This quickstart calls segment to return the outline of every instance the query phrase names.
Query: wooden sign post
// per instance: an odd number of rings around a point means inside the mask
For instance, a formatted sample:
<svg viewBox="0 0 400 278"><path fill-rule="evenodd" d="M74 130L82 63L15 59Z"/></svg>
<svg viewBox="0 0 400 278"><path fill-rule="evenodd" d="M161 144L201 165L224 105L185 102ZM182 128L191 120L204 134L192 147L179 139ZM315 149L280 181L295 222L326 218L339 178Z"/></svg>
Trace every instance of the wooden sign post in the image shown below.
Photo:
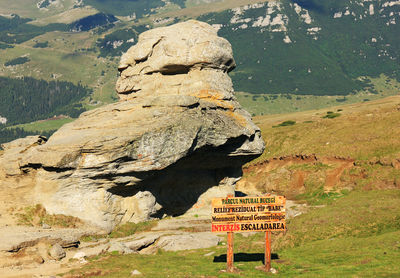
<svg viewBox="0 0 400 278"><path fill-rule="evenodd" d="M270 271L271 267L271 231L286 231L285 210L286 199L282 196L269 196L263 197L235 197L229 196L225 198L216 198L212 200L212 232L227 232L227 272L234 272L233 260L234 262L233 249L233 232L252 232L265 231L265 271Z"/></svg>
<svg viewBox="0 0 400 278"><path fill-rule="evenodd" d="M265 270L267 272L269 272L271 268L271 233L270 231L266 231L265 234L265 256L264 260Z"/></svg>
<svg viewBox="0 0 400 278"><path fill-rule="evenodd" d="M234 260L234 253L233 248L234 236L233 232L227 232L227 272L234 272L234 268L233 264ZM226 197L230 198L235 197L231 194L230 194Z"/></svg>
<svg viewBox="0 0 400 278"><path fill-rule="evenodd" d="M234 235L233 232L228 232L227 235L227 271L230 272L234 272L234 265L233 267L234 257L233 244L234 240L233 239Z"/></svg>

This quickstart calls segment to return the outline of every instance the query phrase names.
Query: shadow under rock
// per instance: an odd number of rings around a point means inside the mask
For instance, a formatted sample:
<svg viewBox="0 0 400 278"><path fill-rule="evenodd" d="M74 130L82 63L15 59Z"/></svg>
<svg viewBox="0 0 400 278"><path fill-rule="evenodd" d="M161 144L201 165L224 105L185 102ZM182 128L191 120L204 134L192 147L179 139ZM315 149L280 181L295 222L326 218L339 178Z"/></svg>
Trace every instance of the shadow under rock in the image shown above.
<svg viewBox="0 0 400 278"><path fill-rule="evenodd" d="M157 203L161 205L161 209L151 216L153 217L160 218L164 215L173 216L178 216L184 214L197 203L200 196L212 187L220 185L225 177L238 178L242 176L242 165L256 157L258 155L253 155L233 156L229 155L241 146L248 137L242 136L229 140L229 143L219 148L212 148L207 146L197 150L164 169L160 170L140 173L139 172L127 174L126 176L138 177L140 181L133 185L129 186L121 185L110 188L108 191L113 194L124 197L134 196L140 192L150 192L155 198Z"/></svg>

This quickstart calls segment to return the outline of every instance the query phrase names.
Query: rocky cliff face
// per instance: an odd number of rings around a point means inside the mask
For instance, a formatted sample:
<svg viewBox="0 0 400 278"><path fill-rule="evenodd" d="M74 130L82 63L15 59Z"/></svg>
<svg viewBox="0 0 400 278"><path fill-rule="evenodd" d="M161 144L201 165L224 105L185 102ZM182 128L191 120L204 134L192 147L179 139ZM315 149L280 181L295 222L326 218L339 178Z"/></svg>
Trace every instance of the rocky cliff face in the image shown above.
<svg viewBox="0 0 400 278"><path fill-rule="evenodd" d="M209 198L233 193L235 183L242 175L241 166L262 153L264 148L259 129L252 123L250 115L240 107L233 94L232 83L227 73L235 67L231 46L225 39L218 37L216 32L210 25L196 21L190 21L148 31L140 35L138 43L122 56L119 68L121 74L116 86L121 101L82 114L76 121L64 126L46 141L40 138L24 141L17 144L18 151L11 143L0 157L0 173L3 177L2 188L16 188L21 180L29 180L31 185L29 195L33 202L43 204L49 213L65 214L75 216L110 231L117 224L130 221L136 222L165 215L180 215L186 213L197 213L209 206Z"/></svg>

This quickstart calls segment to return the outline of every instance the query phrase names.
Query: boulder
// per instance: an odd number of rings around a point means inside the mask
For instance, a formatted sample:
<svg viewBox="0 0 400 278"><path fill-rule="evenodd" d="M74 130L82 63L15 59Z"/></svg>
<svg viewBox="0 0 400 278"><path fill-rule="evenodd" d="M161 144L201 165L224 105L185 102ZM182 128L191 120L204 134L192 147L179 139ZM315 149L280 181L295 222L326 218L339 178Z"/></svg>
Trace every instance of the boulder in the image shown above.
<svg viewBox="0 0 400 278"><path fill-rule="evenodd" d="M61 245L57 243L58 244L53 245L49 251L50 256L54 259L56 260L60 260L64 258L66 256L66 252L65 251L61 246Z"/></svg>
<svg viewBox="0 0 400 278"><path fill-rule="evenodd" d="M157 247L162 249L166 251L176 251L198 249L207 248L216 246L222 240L218 236L209 232L203 233L189 233L177 235L172 235L161 237L157 243Z"/></svg>
<svg viewBox="0 0 400 278"><path fill-rule="evenodd" d="M32 145L18 157L18 161L1 170L6 178L8 170L19 178L28 177L31 182L31 194L33 202L42 204L48 213L71 215L109 231L118 224L128 222L138 222L170 215L175 216L200 210L209 211L211 197L223 197L234 192L234 186L242 174L242 165L260 155L265 148L259 129L251 120L250 114L241 108L234 95L233 86L227 73L235 67L231 46L228 41L217 36L216 31L208 24L193 20L148 31L140 35L137 43L122 56L119 67L120 75L116 87L121 101L83 113L76 121L65 125L55 133L43 144ZM6 148L2 156L6 158L13 148Z"/></svg>
<svg viewBox="0 0 400 278"><path fill-rule="evenodd" d="M47 140L47 138L42 136L27 136L29 137L17 139L11 142L2 144L1 146L5 153L0 157L0 167L4 172L9 177L21 174L21 161L25 155L28 150L37 146L44 144Z"/></svg>
<svg viewBox="0 0 400 278"><path fill-rule="evenodd" d="M232 88L230 79L226 73L234 69L235 65L231 45L227 40L218 36L216 31L206 23L192 20L171 26L154 29L143 33L139 37L139 42L128 50L122 57L118 68L122 73L117 82L117 91L122 99L134 97L131 92L148 91L155 95L166 95L186 95L186 98L176 97L179 102L198 102L193 97L205 90L218 92L229 98ZM173 106L177 104L174 99L168 98ZM168 91L164 90L167 85Z"/></svg>
<svg viewBox="0 0 400 278"><path fill-rule="evenodd" d="M129 248L127 247L125 243L121 242L112 242L110 245L109 249L106 251L111 252L118 252L120 254L129 254L134 252Z"/></svg>
<svg viewBox="0 0 400 278"><path fill-rule="evenodd" d="M124 243L130 250L137 252L150 246L156 242L160 237L163 234L157 233L149 233L151 234L140 235L131 240Z"/></svg>
<svg viewBox="0 0 400 278"><path fill-rule="evenodd" d="M95 232L94 230L65 228L52 230L46 229L44 230L33 227L19 226L9 226L5 227L0 227L0 238L3 238L0 242L0 252L16 252L24 248L37 245L40 242L47 242L53 245L57 244L64 248L77 247L79 244L79 239L84 236Z"/></svg>
<svg viewBox="0 0 400 278"><path fill-rule="evenodd" d="M131 276L142 275L142 273L141 272L137 270L133 270L132 272L131 270Z"/></svg>

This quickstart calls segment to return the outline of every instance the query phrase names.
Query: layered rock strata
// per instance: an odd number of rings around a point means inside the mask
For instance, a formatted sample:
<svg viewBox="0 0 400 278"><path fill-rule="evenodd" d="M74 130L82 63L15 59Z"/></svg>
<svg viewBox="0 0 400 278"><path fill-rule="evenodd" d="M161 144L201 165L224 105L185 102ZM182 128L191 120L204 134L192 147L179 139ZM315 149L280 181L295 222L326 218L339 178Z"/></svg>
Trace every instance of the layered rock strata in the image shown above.
<svg viewBox="0 0 400 278"><path fill-rule="evenodd" d="M32 181L32 194L34 202L42 204L49 213L73 215L107 230L122 222L137 222L166 215L180 215L186 213L196 213L209 207L209 198L234 193L234 185L241 176L241 166L263 152L264 144L259 130L253 123L249 114L241 108L235 98L231 81L227 73L235 67L231 46L228 41L220 37L210 25L197 21L190 21L170 26L154 29L141 34L137 44L122 56L119 67L120 75L116 87L121 101L82 114L77 120L62 127L46 142L32 144L8 167L1 166L5 180L28 178ZM0 159L5 158L11 150L7 148Z"/></svg>

